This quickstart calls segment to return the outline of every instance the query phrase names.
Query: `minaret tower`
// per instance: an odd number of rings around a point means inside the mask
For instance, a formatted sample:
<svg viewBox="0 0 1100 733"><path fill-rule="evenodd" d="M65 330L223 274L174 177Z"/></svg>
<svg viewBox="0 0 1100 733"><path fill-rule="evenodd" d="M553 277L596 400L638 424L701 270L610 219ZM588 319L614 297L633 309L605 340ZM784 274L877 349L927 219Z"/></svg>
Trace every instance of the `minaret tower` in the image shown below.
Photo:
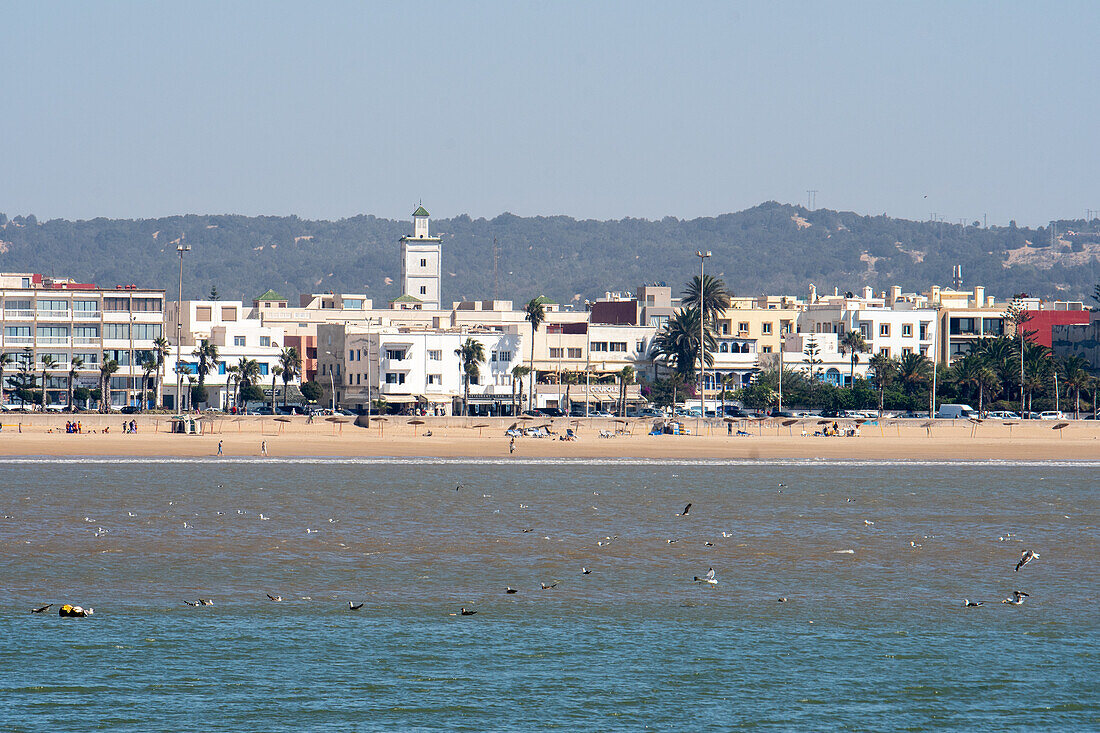
<svg viewBox="0 0 1100 733"><path fill-rule="evenodd" d="M413 298L420 302L415 307L427 310L438 310L440 306L441 262L441 238L429 236L429 212L420 205L413 213L414 232L411 236L401 237L402 261L402 290L405 302L412 303L408 298Z"/></svg>

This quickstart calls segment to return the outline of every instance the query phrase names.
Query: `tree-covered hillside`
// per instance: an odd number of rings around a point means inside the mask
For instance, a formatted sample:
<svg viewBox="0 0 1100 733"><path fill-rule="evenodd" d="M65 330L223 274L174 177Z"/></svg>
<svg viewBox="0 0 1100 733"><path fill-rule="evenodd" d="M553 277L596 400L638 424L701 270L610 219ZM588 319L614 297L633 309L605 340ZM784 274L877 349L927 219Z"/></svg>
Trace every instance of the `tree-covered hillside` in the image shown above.
<svg viewBox="0 0 1100 733"><path fill-rule="evenodd" d="M721 274L736 294L783 293L803 295L812 281L820 292L900 285L906 290L923 290L931 284L949 285L953 265L962 264L965 285L984 284L991 293L1005 298L1021 291L1049 298L1085 299L1100 277L1100 220L1056 222L1056 236L1046 229L964 226L805 208L769 202L744 211L711 218L607 221L577 220L564 216L524 218L505 213L492 219L462 217L432 220L432 232L444 238L444 301L494 296L494 237L498 255L496 296L521 301L540 293L564 302L593 298L608 290L630 290L643 281L665 280L677 286L698 270L697 249L712 250L708 271ZM178 260L173 242L182 235L192 248L185 261L185 297L204 297L214 285L222 298L248 300L271 287L294 300L299 293L328 291L365 292L379 306L399 292L399 237L411 231L411 222L362 216L336 221L310 221L297 218L194 215L142 220L38 221L32 216L0 216L0 272L29 271L110 285L130 283L176 291Z"/></svg>

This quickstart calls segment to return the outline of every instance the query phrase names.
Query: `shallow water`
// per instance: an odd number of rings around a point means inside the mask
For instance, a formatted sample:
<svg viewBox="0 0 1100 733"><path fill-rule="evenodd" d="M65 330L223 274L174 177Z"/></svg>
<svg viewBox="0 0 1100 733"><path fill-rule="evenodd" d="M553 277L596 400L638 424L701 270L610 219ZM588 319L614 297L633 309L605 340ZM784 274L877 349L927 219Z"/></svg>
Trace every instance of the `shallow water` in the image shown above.
<svg viewBox="0 0 1100 733"><path fill-rule="evenodd" d="M460 729L464 730L595 729L1030 729L1075 730L1100 728L1100 613L1095 568L1100 552L1097 464L545 461L27 461L0 463L0 585L0 701L5 730L51 727L122 730ZM96 607L93 618L71 620L26 611L51 600ZM998 603L1016 588L1032 594L1020 608ZM1014 573L1022 547L1040 551L1041 558ZM694 583L713 566L719 585ZM212 597L214 607L190 608L182 602ZM453 616L462 606L478 609L474 617ZM963 598L985 601L982 608L964 608Z"/></svg>

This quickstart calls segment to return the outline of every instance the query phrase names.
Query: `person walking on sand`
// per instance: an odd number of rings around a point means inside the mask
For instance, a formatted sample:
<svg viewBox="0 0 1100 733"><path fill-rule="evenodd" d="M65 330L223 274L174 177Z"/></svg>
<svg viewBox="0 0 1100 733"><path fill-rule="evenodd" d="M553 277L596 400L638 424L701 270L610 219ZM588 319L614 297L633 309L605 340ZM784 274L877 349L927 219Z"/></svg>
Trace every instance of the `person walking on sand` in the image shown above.
<svg viewBox="0 0 1100 733"><path fill-rule="evenodd" d="M266 441L262 441L261 444L261 455L266 457L268 454L267 450Z"/></svg>
<svg viewBox="0 0 1100 733"><path fill-rule="evenodd" d="M220 439L218 444L217 451L217 455L222 457L223 453L223 443Z"/></svg>
<svg viewBox="0 0 1100 733"><path fill-rule="evenodd" d="M510 454L514 453L515 449L515 441L513 436L510 440L509 448L509 452Z"/></svg>

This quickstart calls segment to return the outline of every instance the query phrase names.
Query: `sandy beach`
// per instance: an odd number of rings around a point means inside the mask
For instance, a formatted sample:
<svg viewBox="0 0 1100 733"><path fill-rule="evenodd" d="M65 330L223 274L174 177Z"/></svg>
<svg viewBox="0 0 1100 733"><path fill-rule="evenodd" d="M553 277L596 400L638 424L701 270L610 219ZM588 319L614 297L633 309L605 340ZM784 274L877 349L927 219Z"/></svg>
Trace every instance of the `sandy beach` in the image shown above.
<svg viewBox="0 0 1100 733"><path fill-rule="evenodd" d="M1057 423L1041 421L1006 424L999 422L935 421L930 429L920 420L888 420L863 424L858 437L814 436L818 419L807 419L787 428L771 421L734 423L734 431L743 430L749 435L727 435L725 422L687 422L695 434L649 436L650 420L630 420L625 423L609 420L571 421L553 420L551 429L560 434L571 426L578 436L576 441L527 437L516 438L515 458L571 458L632 457L682 459L794 459L951 460L1020 459L1033 460L1100 459L1100 422L1072 421L1061 430L1052 429ZM165 416L132 416L139 426L136 434L122 433L123 416L79 415L84 433L65 434L66 415L5 414L0 439L0 456L192 457L214 456L221 441L224 457L260 456L263 441L271 457L331 456L336 457L509 457L509 438L503 433L514 421L506 418L424 418L421 425L409 425L409 418L392 416L365 427L319 419L308 425L305 418L219 417L204 421L204 435L170 434ZM614 433L614 437L600 437L601 430Z"/></svg>

